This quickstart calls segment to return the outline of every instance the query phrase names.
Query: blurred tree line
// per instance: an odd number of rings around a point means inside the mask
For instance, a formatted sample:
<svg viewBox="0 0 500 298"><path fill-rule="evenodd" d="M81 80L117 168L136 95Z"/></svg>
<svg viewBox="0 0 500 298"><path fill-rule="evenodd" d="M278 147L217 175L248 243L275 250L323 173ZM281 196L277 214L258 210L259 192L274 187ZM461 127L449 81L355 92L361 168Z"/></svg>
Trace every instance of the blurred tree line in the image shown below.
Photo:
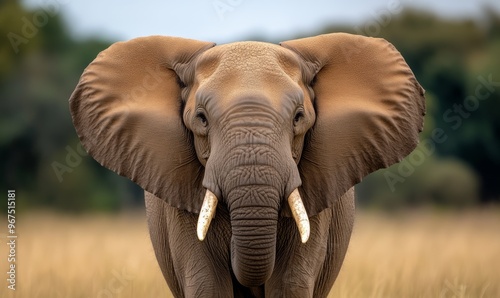
<svg viewBox="0 0 500 298"><path fill-rule="evenodd" d="M3 1L0 5L0 34L3 39L0 50L0 149L1 189L17 189L18 208L28 207L32 208L45 207L74 211L87 210L115 210L136 200L140 202L140 192L137 187L126 179L113 174L102 167L79 148L79 142L71 121L68 105L68 100L85 67L95 58L98 53L108 47L112 42L96 39L76 40L71 37L56 7L49 7L32 11L26 9L17 1ZM2 209L6 209L6 205L2 204Z"/></svg>
<svg viewBox="0 0 500 298"><path fill-rule="evenodd" d="M384 19L375 19L358 27L329 27L311 34L342 31L386 38L400 50L418 79L427 91L427 114L421 144L413 154L398 165L374 173L358 186L358 199L362 204L389 208L427 204L447 206L464 206L500 200L500 119L500 15L486 10L481 20L446 20L422 11L406 10L396 15L386 15ZM113 41L96 39L76 40L67 31L56 6L29 11L17 1L11 0L0 3L0 33L3 39L0 50L0 149L1 189L17 189L18 207L25 208L47 207L70 211L102 210L107 211L142 204L142 191L131 182L103 168L82 150L72 124L68 107L68 99L84 69L98 53L108 47ZM7 209L4 203L0 209Z"/></svg>

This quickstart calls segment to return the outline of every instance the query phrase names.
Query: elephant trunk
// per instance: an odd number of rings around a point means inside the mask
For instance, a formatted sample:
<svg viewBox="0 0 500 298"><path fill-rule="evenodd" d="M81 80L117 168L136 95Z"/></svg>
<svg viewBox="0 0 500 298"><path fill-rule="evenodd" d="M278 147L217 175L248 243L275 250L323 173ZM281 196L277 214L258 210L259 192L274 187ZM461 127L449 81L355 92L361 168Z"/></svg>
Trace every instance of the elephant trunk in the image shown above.
<svg viewBox="0 0 500 298"><path fill-rule="evenodd" d="M279 117L272 115L266 118L260 118L264 113L256 113L254 110L262 106L247 105L242 109L229 113L227 123L224 127L224 139L219 142L213 142L212 152L217 153L211 155L207 162L203 186L210 190L226 204L229 210L232 231L231 246L231 264L233 272L239 283L248 287L254 287L264 284L270 277L273 271L276 255L276 246L278 215L283 203L284 196L289 194L300 185L300 178L294 162L290 152L282 150L290 143L282 134L278 134L275 128L280 126ZM208 219L212 217L208 212L202 215ZM224 176L216 175L225 172Z"/></svg>
<svg viewBox="0 0 500 298"><path fill-rule="evenodd" d="M248 202L255 202L255 196L260 197L271 198L271 201L277 202L278 192L271 187L260 186L252 189L243 186L233 191L243 195L236 200L239 202L247 202L237 206L231 205L230 208L232 231L231 248L231 261L233 271L238 281L243 285L249 287L258 286L264 283L269 279L274 267L276 248L276 240L278 213L276 206L258 206Z"/></svg>

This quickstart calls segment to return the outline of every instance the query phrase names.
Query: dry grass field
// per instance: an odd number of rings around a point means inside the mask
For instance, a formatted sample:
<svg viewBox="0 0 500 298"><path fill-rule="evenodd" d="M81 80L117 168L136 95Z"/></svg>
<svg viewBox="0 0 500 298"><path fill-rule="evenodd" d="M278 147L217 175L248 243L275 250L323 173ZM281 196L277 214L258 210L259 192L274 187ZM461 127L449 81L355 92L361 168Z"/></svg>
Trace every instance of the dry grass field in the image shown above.
<svg viewBox="0 0 500 298"><path fill-rule="evenodd" d="M358 213L355 229L343 269L329 297L500 297L500 209L486 211L471 211L456 213L408 212L391 215L369 212ZM7 245L2 243L0 253L0 267L4 274L0 297L56 298L61 297L170 297L155 259L149 239L144 215L140 214L70 216L50 213L19 214L18 221L18 263L17 288L15 292L6 289ZM4 233L6 227L2 227L0 231ZM6 243L5 233L2 238ZM6 223L5 217L0 221Z"/></svg>

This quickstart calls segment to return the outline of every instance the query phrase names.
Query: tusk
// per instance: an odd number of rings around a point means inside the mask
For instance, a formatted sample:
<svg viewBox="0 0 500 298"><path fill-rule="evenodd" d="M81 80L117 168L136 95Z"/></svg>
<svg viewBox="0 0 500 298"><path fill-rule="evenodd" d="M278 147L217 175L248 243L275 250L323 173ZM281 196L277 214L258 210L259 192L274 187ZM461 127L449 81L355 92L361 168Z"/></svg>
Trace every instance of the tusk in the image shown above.
<svg viewBox="0 0 500 298"><path fill-rule="evenodd" d="M206 235L210 225L211 221L214 217L218 200L215 194L213 194L208 188L200 211L197 226L197 234L199 241L203 241Z"/></svg>
<svg viewBox="0 0 500 298"><path fill-rule="evenodd" d="M300 233L302 243L307 243L310 233L310 226L308 216L306 211L299 193L298 189L295 189L288 198L288 202L294 218Z"/></svg>

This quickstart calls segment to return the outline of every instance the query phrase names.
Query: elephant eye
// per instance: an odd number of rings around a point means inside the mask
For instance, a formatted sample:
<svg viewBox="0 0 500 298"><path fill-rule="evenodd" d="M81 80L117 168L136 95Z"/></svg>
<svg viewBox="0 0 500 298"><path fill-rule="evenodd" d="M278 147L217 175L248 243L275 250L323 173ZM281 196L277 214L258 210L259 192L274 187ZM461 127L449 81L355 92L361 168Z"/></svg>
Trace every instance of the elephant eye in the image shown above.
<svg viewBox="0 0 500 298"><path fill-rule="evenodd" d="M208 121L204 113L202 112L198 112L196 115L196 116L204 127L206 127L208 125Z"/></svg>
<svg viewBox="0 0 500 298"><path fill-rule="evenodd" d="M304 115L303 111L300 110L296 112L294 119L294 125L297 125L299 122L304 116Z"/></svg>

